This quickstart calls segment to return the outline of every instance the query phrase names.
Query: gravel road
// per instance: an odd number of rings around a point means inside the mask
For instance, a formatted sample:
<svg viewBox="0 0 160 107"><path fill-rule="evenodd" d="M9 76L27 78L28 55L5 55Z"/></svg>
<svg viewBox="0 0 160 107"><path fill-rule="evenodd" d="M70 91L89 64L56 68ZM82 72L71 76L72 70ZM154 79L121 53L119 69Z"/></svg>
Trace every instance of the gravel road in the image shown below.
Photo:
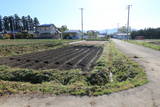
<svg viewBox="0 0 160 107"><path fill-rule="evenodd" d="M129 57L134 58L134 55L135 56L139 57L134 59L139 62L142 66L144 66L149 80L150 82L149 83L139 87L116 93L114 93L110 95L106 95L95 97L89 97L85 96L85 97L65 96L61 96L41 95L17 95L5 96L0 98L0 107L160 107L160 51L156 51L151 49L136 45L128 43L123 41L117 40L113 40L118 48L123 52L127 54Z"/></svg>

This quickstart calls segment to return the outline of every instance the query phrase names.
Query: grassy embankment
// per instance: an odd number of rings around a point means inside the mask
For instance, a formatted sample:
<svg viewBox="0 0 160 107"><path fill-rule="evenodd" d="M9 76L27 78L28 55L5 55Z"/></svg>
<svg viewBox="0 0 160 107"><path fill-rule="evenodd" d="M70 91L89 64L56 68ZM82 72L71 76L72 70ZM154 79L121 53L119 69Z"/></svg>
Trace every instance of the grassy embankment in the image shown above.
<svg viewBox="0 0 160 107"><path fill-rule="evenodd" d="M65 71L53 70L54 69L48 70L34 70L28 69L12 68L5 66L0 66L0 94L2 95L6 94L19 93L42 93L46 94L47 93L59 95L59 94L80 95L97 95L110 94L110 93L119 91L124 90L135 87L145 84L147 81L146 75L142 68L136 63L132 61L129 59L116 49L113 43L109 42L110 43L105 44L103 53L93 70L89 73L84 73L80 70L69 70Z"/></svg>
<svg viewBox="0 0 160 107"><path fill-rule="evenodd" d="M143 41L130 40L128 41L127 42L139 45L143 46L157 50L160 50L160 45L157 45L149 42ZM159 40L159 42L160 42L160 41Z"/></svg>
<svg viewBox="0 0 160 107"><path fill-rule="evenodd" d="M19 55L33 52L41 51L49 49L53 49L62 47L66 45L67 45L67 43L74 41L72 40L60 40L46 39L42 40L41 38L41 40L35 39L21 39L23 40L19 39L15 39L17 40L0 40L0 57L7 56Z"/></svg>

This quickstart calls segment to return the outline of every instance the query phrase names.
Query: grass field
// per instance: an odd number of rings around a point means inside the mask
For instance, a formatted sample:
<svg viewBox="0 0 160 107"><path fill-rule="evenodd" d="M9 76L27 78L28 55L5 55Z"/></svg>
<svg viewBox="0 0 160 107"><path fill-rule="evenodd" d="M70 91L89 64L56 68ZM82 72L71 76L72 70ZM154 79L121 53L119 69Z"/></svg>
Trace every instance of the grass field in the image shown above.
<svg viewBox="0 0 160 107"><path fill-rule="evenodd" d="M6 94L23 93L42 93L47 94L45 93L60 95L58 94L73 95L88 95L90 96L95 95L99 95L108 94L119 91L124 90L142 85L148 82L147 81L146 75L144 71L139 65L128 58L116 48L112 42L108 42L103 46L103 51L101 56L100 57L96 62L93 67L93 69L87 72L84 71L80 69L61 70L57 69L35 70L31 69L17 68L12 68L8 66L4 65L0 65L0 94L2 95ZM20 41L17 43L20 44L24 42ZM46 41L44 41L40 44L46 43ZM55 41L59 43L63 42L61 41ZM21 52L18 54L22 54L25 52ZM14 45L18 45L14 42L13 41ZM11 57L15 54L10 54ZM11 43L6 43L7 45ZM30 43L27 44L30 46ZM70 41L66 41L67 43ZM31 42L32 43L35 41Z"/></svg>
<svg viewBox="0 0 160 107"><path fill-rule="evenodd" d="M135 44L144 46L150 48L157 50L160 50L160 40L131 40L127 41L127 42Z"/></svg>
<svg viewBox="0 0 160 107"><path fill-rule="evenodd" d="M75 41L73 40L61 40L45 39L41 40L35 39L17 39L15 40L0 40L0 57L7 56L19 55L33 52L41 51L55 48L62 47L68 44L69 43Z"/></svg>
<svg viewBox="0 0 160 107"><path fill-rule="evenodd" d="M66 42L77 41L75 40L62 40L48 39L8 39L4 40L5 39L1 40L0 41L0 45L25 45L30 44L28 45L33 44L46 43L59 42Z"/></svg>

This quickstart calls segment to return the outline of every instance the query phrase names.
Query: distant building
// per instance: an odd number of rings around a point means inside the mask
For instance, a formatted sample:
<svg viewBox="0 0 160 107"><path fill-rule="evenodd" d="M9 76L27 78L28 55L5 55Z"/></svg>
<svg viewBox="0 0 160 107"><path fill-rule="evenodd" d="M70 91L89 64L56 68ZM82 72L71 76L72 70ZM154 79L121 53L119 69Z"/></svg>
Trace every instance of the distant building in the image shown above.
<svg viewBox="0 0 160 107"><path fill-rule="evenodd" d="M136 36L136 38L134 39L139 40L144 40L145 37L143 36Z"/></svg>
<svg viewBox="0 0 160 107"><path fill-rule="evenodd" d="M0 32L0 39L4 38L3 37L3 32Z"/></svg>
<svg viewBox="0 0 160 107"><path fill-rule="evenodd" d="M124 40L127 40L131 38L129 37L131 36L127 35L127 33L117 33L113 35L113 38Z"/></svg>
<svg viewBox="0 0 160 107"><path fill-rule="evenodd" d="M82 32L79 30L70 30L63 32L63 38L66 39L81 39L82 35Z"/></svg>
<svg viewBox="0 0 160 107"><path fill-rule="evenodd" d="M44 25L40 25L36 27L36 30L37 38L47 38L45 39L49 38L53 38L56 39L60 38L61 34L61 33L56 27L54 24L42 24Z"/></svg>

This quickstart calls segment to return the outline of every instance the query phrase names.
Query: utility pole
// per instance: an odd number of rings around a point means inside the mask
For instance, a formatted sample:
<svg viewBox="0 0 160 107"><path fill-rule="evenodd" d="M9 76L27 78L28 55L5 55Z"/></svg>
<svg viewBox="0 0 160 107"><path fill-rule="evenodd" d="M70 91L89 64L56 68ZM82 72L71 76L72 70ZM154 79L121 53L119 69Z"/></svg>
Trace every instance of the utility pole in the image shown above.
<svg viewBox="0 0 160 107"><path fill-rule="evenodd" d="M82 36L82 40L84 35L83 30L83 8L80 8L81 12L81 26Z"/></svg>
<svg viewBox="0 0 160 107"><path fill-rule="evenodd" d="M127 25L127 35L129 38L129 30L130 18L130 9L132 5L128 5L127 10L128 8L128 12Z"/></svg>

